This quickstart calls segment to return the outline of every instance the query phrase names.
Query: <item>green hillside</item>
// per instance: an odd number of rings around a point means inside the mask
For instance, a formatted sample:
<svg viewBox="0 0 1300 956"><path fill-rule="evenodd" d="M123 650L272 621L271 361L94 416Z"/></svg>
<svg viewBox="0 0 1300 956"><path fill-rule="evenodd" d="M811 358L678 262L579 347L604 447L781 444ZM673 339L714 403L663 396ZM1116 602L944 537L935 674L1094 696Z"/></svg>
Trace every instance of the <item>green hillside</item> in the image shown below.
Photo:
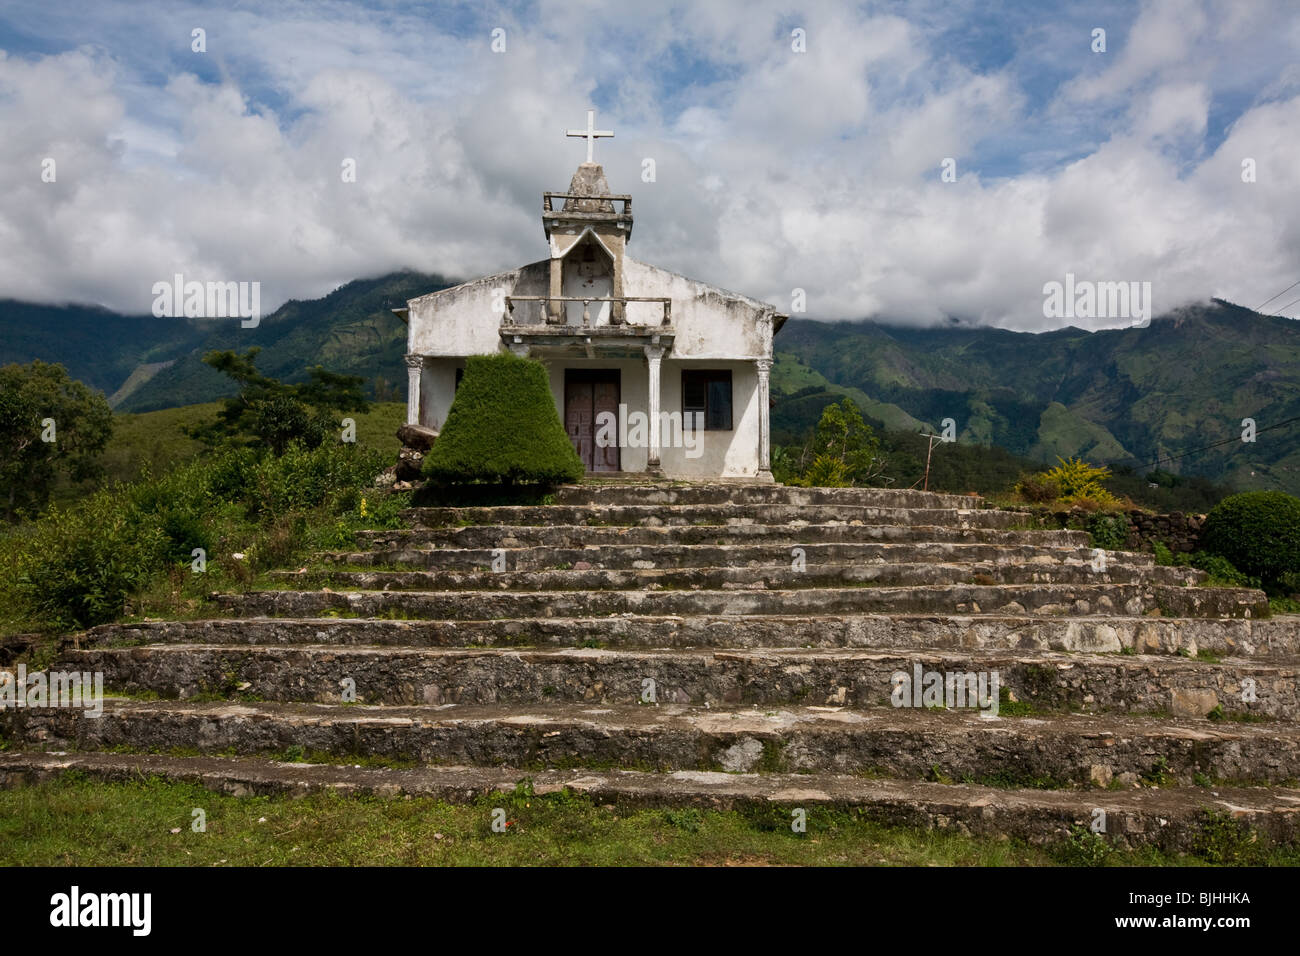
<svg viewBox="0 0 1300 956"><path fill-rule="evenodd" d="M1041 462L1075 454L1144 472L1156 458L1183 456L1160 466L1168 471L1230 481L1239 488L1277 488L1300 493L1300 421L1261 432L1253 445L1240 442L1242 418L1254 418L1260 430L1300 415L1300 325L1291 320L1264 316L1218 300L1208 305L1182 309L1153 321L1148 327L1091 333L1073 328L1039 335L982 328L913 329L870 323L790 321L777 340L780 352L773 380L777 400L772 433L807 420L815 399L795 394L822 379L833 393L859 393L938 429L943 418L954 420L960 441L995 445Z"/></svg>
<svg viewBox="0 0 1300 956"><path fill-rule="evenodd" d="M288 382L303 380L306 368L319 363L333 372L363 376L368 396L382 400L397 400L405 396L405 371L402 358L406 348L406 326L390 310L405 304L407 299L444 287L449 283L437 276L404 271L375 279L353 281L320 299L306 301L290 300L254 328L242 329L239 322L219 321L191 350L172 365L159 371L118 405L121 411L139 412L209 401L233 393L232 382L201 362L202 356L210 350L244 351L253 345L262 347L257 367L269 376Z"/></svg>
<svg viewBox="0 0 1300 956"><path fill-rule="evenodd" d="M121 315L93 306L47 306L0 299L0 364L26 364L36 359L64 365L72 377L112 396L140 366L179 359L199 344L205 332L188 320Z"/></svg>
<svg viewBox="0 0 1300 956"><path fill-rule="evenodd" d="M1018 457L1044 463L1075 454L1145 474L1156 459L1181 456L1160 466L1167 471L1229 482L1241 489L1270 487L1300 493L1300 430L1297 422L1268 429L1300 414L1300 324L1217 301L1158 317L1148 327L1091 333L1073 328L1038 334L962 326L920 329L865 322L789 321L778 338L772 378L774 445L791 445L811 428L825 405L847 395L880 427L900 432L941 431L943 420L952 418L960 444L998 446ZM251 330L234 321L186 321L114 315L101 309L0 302L0 363L40 359L64 364L72 375L104 391L121 412L144 412L210 402L230 393L231 382L200 362L207 350L262 347L257 365L273 377L297 382L313 364L365 378L367 395L387 402L404 399L405 326L389 311L409 298L447 286L439 276L403 272L349 283L318 300L288 302ZM1242 418L1254 418L1261 432L1253 445L1238 441Z"/></svg>
<svg viewBox="0 0 1300 956"><path fill-rule="evenodd" d="M40 360L64 365L70 375L102 391L119 411L140 412L209 402L232 393L232 382L200 361L208 350L243 350L260 345L259 369L283 381L299 381L311 365L320 364L333 371L364 376L367 395L379 401L404 399L406 326L390 311L411 298L449 285L441 276L402 271L378 278L353 281L318 300L287 302L253 328L243 328L237 319L188 320L120 315L90 306L45 306L0 299L0 365Z"/></svg>

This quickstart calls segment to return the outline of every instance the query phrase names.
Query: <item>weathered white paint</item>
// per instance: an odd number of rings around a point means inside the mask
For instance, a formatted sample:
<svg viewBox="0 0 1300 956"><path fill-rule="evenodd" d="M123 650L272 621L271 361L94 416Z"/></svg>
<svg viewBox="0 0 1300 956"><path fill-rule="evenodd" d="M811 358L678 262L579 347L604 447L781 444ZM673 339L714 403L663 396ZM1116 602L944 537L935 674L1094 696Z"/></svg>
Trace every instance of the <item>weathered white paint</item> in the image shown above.
<svg viewBox="0 0 1300 956"><path fill-rule="evenodd" d="M623 229L630 231L630 216L621 219L613 211L594 228L572 225L547 230L550 258L409 300L408 354L425 357L412 405L418 405L420 422L441 429L454 396L455 373L469 355L494 353L504 348L501 332L505 296L550 296L553 260L561 294L596 298L608 296L670 298L672 343L661 354L650 347L649 328L660 329L664 313L660 303L626 303L627 334L612 342L601 339L566 354L542 353L559 414L564 417L564 368L619 368L621 375L621 400L630 412L649 413L653 407L680 414L682 369L728 369L732 372L733 430L704 432L702 456L688 457L684 448L671 446L666 435L658 454L663 475L682 478L745 477L770 480L767 377L778 313L771 305L631 259L624 252ZM514 324L526 327L545 326L545 308L539 303L516 303ZM650 447L620 449L622 471L644 471L649 465ZM577 266L584 238L601 244L595 266L582 271ZM565 307L566 326L548 326L555 333L581 323L582 303ZM608 325L611 311L608 304L591 303L593 325ZM603 182L603 170L583 166L574 183ZM650 358L660 368L657 395L651 395ZM525 341L511 347L522 354L528 348Z"/></svg>

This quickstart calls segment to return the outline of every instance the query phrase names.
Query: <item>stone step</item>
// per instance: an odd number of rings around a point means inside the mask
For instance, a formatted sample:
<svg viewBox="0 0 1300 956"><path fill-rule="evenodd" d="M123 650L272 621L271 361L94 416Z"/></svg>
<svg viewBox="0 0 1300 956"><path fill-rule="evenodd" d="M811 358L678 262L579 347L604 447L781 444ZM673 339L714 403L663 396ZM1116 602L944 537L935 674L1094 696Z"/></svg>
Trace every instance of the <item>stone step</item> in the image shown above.
<svg viewBox="0 0 1300 956"><path fill-rule="evenodd" d="M864 585L844 588L623 591L390 591L272 590L212 595L212 601L222 612L240 616L316 616L343 614L372 617L457 619L505 619L539 617L587 617L620 614L651 616L798 614L986 614L1046 617L1100 615L1255 618L1268 616L1268 602L1263 592L1247 589L1121 584L954 584L902 587Z"/></svg>
<svg viewBox="0 0 1300 956"><path fill-rule="evenodd" d="M880 823L1050 844L1062 842L1074 832L1085 832L1103 811L1106 843L1129 848L1152 847L1166 851L1197 852L1206 846L1205 824L1224 820L1241 828L1239 837L1266 845L1293 845L1300 840L1300 791L1280 788L1146 788L1123 791L1073 791L1009 790L969 785L873 779L829 774L740 774L693 771L654 773L632 771L561 770L530 772L506 768L425 767L410 770L276 762L258 758L182 757L118 754L0 753L0 785L11 787L58 779L72 771L100 781L131 781L147 776L199 785L216 792L238 795L299 795L318 791L391 798L416 795L459 804L513 791L524 781L537 797L566 790L602 803L636 807L677 806L774 812L820 807L859 808L865 817Z"/></svg>
<svg viewBox="0 0 1300 956"><path fill-rule="evenodd" d="M149 693L171 698L244 693L263 700L341 702L344 684L351 680L358 702L376 704L533 704L546 703L638 704L650 695L655 702L700 705L819 705L890 709L895 674L984 674L984 710L993 711L992 673L996 672L999 692L1035 709L1127 713L1166 713L1203 718L1217 707L1228 717L1294 720L1300 715L1297 663L1233 659L1213 663L1168 656L1086 655L925 650L791 649L744 650L571 648L523 650L316 645L252 646L178 644L65 651L55 669L103 674L104 685L128 694Z"/></svg>
<svg viewBox="0 0 1300 956"><path fill-rule="evenodd" d="M813 565L935 563L966 564L1091 564L1096 558L1092 548L1045 546L1025 544L941 542L883 543L872 542L823 544L807 542L795 544L696 545L592 545L568 548L533 546L502 548L384 548L370 551L322 552L315 556L320 563L352 567L468 571L489 569L503 555L507 571L697 568L790 568L797 558ZM1151 554L1117 551L1104 554L1106 567L1153 569L1155 564Z"/></svg>
<svg viewBox="0 0 1300 956"><path fill-rule="evenodd" d="M626 505L741 504L780 505L847 505L895 508L962 509L983 507L983 499L978 496L937 493L915 490L855 487L843 488L809 488L753 483L604 484L585 483L559 487L552 498L557 505Z"/></svg>
<svg viewBox="0 0 1300 956"><path fill-rule="evenodd" d="M865 525L940 525L959 528L1012 529L1023 525L1029 517L1022 513L988 509L980 510L901 508L846 505L717 504L713 505L576 505L408 508L400 516L412 528L435 528L465 525L515 525L662 526L753 524L782 525L797 521L812 523L859 522Z"/></svg>
<svg viewBox="0 0 1300 956"><path fill-rule="evenodd" d="M159 643L368 645L424 647L497 646L730 647L832 647L1086 652L1236 656L1266 659L1300 658L1300 615L1265 620L1230 619L1101 617L1026 618L1022 617L898 615L807 616L527 618L511 620L407 620L273 617L169 621L101 625L80 637L86 647Z"/></svg>
<svg viewBox="0 0 1300 956"><path fill-rule="evenodd" d="M290 589L325 586L338 590L475 591L506 590L510 591L693 590L831 588L849 586L904 586L974 584L1143 584L1188 587L1204 579L1204 574L1193 569L1173 567L1131 567L1107 561L1100 572L1091 563L1076 559L1064 562L1049 559L1025 565L985 562L968 564L934 563L831 565L808 564L803 570L790 567L720 567L511 571L378 570L342 571L309 569L271 572L271 580Z"/></svg>
<svg viewBox="0 0 1300 956"><path fill-rule="evenodd" d="M743 545L763 547L826 546L838 543L977 543L1019 546L1091 548L1089 534L1078 530L1012 530L977 528L953 528L929 525L814 524L794 522L788 524L638 526L522 525L470 525L458 527L359 531L356 536L362 548L409 550L428 548L480 549L549 547L566 549L605 546Z"/></svg>
<svg viewBox="0 0 1300 956"><path fill-rule="evenodd" d="M715 710L680 706L393 707L285 703L145 702L111 699L95 720L67 708L23 711L8 719L7 739L25 749L120 750L275 756L294 750L319 762L359 758L438 765L508 766L541 769L618 766L638 769L852 774L1054 789L1117 785L1193 786L1200 776L1216 782L1295 784L1300 778L1300 727L1293 724L1259 724L1083 715L986 719L968 712L906 709L859 711L820 707Z"/></svg>

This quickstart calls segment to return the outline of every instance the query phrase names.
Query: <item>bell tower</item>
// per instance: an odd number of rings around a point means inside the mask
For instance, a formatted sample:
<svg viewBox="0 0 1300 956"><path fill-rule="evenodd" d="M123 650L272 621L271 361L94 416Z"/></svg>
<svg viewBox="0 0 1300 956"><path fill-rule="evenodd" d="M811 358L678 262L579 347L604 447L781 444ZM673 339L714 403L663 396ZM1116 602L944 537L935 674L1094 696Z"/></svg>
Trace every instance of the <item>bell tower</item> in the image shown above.
<svg viewBox="0 0 1300 956"><path fill-rule="evenodd" d="M586 300L598 306L596 324L622 325L625 320L623 302L613 301L623 297L623 261L625 248L632 230L631 196L611 193L602 166L593 160L595 138L613 137L613 132L594 129L594 110L588 110L586 130L568 130L565 135L587 139L587 159L578 166L566 193L544 192L542 221L550 249L550 301L546 321L551 324L578 324L586 306L583 301L562 301L566 298ZM555 199L563 199L563 204L557 211L554 207Z"/></svg>

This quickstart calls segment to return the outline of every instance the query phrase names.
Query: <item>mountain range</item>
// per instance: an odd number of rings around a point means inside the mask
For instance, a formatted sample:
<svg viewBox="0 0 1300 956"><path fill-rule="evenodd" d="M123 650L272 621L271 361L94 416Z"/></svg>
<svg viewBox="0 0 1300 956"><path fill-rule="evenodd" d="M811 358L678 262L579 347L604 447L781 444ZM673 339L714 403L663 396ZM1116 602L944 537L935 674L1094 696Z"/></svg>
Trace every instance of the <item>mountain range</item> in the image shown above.
<svg viewBox="0 0 1300 956"><path fill-rule="evenodd" d="M1119 468L1195 474L1245 488L1278 488L1300 494L1300 420L1300 374L1300 324L1216 300L1156 317L1147 327L1091 332L1071 327L1038 334L968 326L914 328L877 321L833 322L791 318L777 338L773 376L773 444L796 444L827 403L851 395L875 426L904 431L950 432L958 442L993 445L1046 464L1074 454ZM259 368L291 382L315 364L364 378L371 396L390 401L405 397L405 326L390 310L407 299L452 284L441 276L407 271L348 283L318 300L290 300L250 330L231 320L164 319L116 314L99 308L0 301L0 364L38 360L62 363L72 376L102 391L118 411L139 412L210 401L230 393L232 384L200 361L207 350L261 348ZM1255 421L1255 442L1242 442L1243 418Z"/></svg>

